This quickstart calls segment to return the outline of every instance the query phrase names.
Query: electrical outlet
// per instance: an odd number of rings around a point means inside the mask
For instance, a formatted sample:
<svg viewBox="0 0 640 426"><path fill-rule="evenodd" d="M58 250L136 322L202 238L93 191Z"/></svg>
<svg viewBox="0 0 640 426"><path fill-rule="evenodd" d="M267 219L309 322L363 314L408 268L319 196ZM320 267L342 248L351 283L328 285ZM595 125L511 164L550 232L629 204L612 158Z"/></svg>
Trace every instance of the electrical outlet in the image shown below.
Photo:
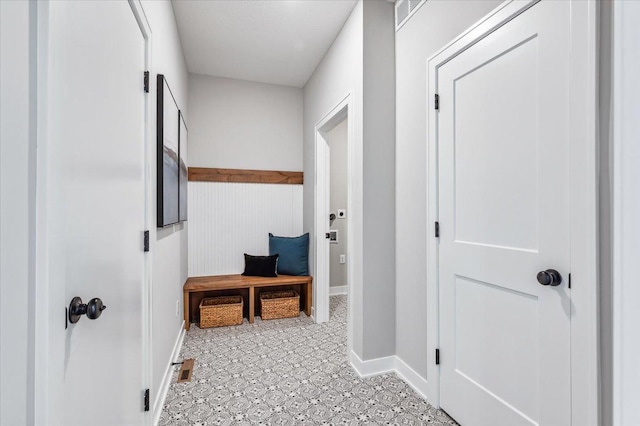
<svg viewBox="0 0 640 426"><path fill-rule="evenodd" d="M175 314L177 318L179 315L179 299L176 299L175 310Z"/></svg>
<svg viewBox="0 0 640 426"><path fill-rule="evenodd" d="M340 264L345 264L346 262L346 256L345 254L341 254L339 257L339 260Z"/></svg>

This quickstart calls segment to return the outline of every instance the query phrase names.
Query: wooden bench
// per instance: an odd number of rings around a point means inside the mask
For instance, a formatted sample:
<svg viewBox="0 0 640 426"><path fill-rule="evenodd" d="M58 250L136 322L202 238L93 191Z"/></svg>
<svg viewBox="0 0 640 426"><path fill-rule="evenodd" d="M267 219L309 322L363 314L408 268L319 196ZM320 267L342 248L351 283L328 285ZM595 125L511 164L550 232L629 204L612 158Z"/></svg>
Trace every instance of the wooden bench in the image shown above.
<svg viewBox="0 0 640 426"><path fill-rule="evenodd" d="M312 276L297 276L281 275L277 277L265 277L245 276L239 275L228 275L193 277L188 278L183 287L183 294L185 329L189 330L191 322L197 321L199 314L199 304L203 298L239 290L244 291L248 290L248 295L243 299L248 300L248 319L250 323L254 323L256 288L273 287L287 287L296 286L300 287L301 304L306 315L310 317L312 302Z"/></svg>

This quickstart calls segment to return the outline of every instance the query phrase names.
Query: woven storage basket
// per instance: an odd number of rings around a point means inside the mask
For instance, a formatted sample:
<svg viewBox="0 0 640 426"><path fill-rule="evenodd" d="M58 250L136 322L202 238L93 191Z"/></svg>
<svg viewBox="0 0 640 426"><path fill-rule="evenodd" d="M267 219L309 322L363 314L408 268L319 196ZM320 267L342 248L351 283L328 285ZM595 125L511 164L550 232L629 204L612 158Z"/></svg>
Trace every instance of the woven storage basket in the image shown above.
<svg viewBox="0 0 640 426"><path fill-rule="evenodd" d="M287 291L265 292L260 294L261 310L261 320L298 317L300 314L299 294L295 291L291 290Z"/></svg>
<svg viewBox="0 0 640 426"><path fill-rule="evenodd" d="M200 304L200 328L206 328L223 326L236 325L242 324L243 320L243 298L240 296L219 296L221 297L204 298Z"/></svg>

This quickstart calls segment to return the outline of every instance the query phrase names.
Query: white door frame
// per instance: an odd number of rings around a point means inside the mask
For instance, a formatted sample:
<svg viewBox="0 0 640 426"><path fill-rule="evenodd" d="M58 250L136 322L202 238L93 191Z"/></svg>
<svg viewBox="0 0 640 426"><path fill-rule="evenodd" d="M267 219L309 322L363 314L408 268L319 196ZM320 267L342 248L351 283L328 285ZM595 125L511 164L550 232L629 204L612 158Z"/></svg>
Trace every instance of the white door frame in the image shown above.
<svg viewBox="0 0 640 426"><path fill-rule="evenodd" d="M571 0L570 59L570 139L569 143L570 173L570 228L572 289L571 344L572 425L597 425L599 420L599 364L597 262L597 141L596 137L597 105L596 65L597 55L597 3L593 0ZM437 93L438 69L448 61L538 2L540 0L508 0L427 60L428 102L427 196L428 210L427 260L428 358L428 399L435 407L440 405L440 372L435 363L435 351L439 344L438 242L432 232L434 222L438 221L438 162L437 137L438 133L436 112L431 103Z"/></svg>
<svg viewBox="0 0 640 426"><path fill-rule="evenodd" d="M145 253L144 268L144 278L142 292L142 320L140 325L142 334L142 364L141 368L143 381L143 387L149 389L151 393L154 388L153 377L152 314L152 263L153 255L150 251ZM155 108L151 101L150 93L146 93L144 98L145 112L144 132L145 136L144 149L144 167L145 175L144 202L145 208L144 229L149 231L155 222L153 193L155 189L155 183L153 179L153 171L155 148L155 139L152 131L155 114ZM145 40L145 68L149 73L149 89L151 86L151 81L153 73L152 66L152 31L140 0L128 0L139 27ZM156 404L152 404L152 409L144 418L144 426L156 424L161 410L155 411ZM159 395L152 395L151 400L159 400Z"/></svg>
<svg viewBox="0 0 640 426"><path fill-rule="evenodd" d="M319 323L329 321L329 299L330 295L329 282L329 248L324 234L329 232L328 220L329 216L329 185L330 181L329 158L330 150L327 139L327 133L347 117L347 150L348 154L347 187L347 214L350 219L350 223L347 229L347 239L349 243L347 249L347 264L348 312L347 316L348 340L348 353L351 353L352 343L352 307L353 299L351 289L354 279L353 256L357 253L361 246L354 238L353 218L362 216L355 214L354 191L355 177L353 173L353 164L356 160L353 134L354 129L353 106L351 94L348 94L319 121L314 127L315 161L315 177L314 198L315 202L314 221L314 239L315 243L314 276L314 318Z"/></svg>
<svg viewBox="0 0 640 426"><path fill-rule="evenodd" d="M49 0L35 3L37 17L34 30L37 47L37 68L36 72L37 88L37 121L33 124L37 139L36 168L36 208L34 229L36 250L35 274L36 286L35 293L30 296L34 305L35 340L34 355L34 424L49 424L49 399L47 394L49 381L48 350L50 343L49 328L59 326L62 319L59 307L52 307L48 302L50 298L50 284L48 278L49 262L48 258L47 217L48 212L47 199L47 181L49 133L48 116L49 30ZM152 316L151 271L151 253L146 253L144 260L144 276L142 286L142 320L140 325L142 338L142 356L140 368L142 372L143 386L152 389L151 320ZM152 198L153 185L151 168L154 162L150 161L155 145L152 134L153 106L147 93L144 100L145 111L144 134L145 205L144 222L146 230L154 220ZM140 0L127 0L145 41L145 68L151 72L151 28L145 14ZM150 413L144 417L144 425L151 425L153 420Z"/></svg>

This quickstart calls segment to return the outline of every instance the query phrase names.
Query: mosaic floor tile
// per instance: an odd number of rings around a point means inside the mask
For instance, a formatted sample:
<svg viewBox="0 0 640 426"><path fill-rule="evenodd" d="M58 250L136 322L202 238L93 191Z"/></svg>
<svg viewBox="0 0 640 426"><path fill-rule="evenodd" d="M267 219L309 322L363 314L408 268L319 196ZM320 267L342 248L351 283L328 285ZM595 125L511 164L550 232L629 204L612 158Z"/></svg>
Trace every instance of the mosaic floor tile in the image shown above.
<svg viewBox="0 0 640 426"><path fill-rule="evenodd" d="M232 425L429 425L440 426L457 425L445 413L432 407L394 373L365 379L359 378L348 363L346 352L346 296L332 296L330 306L330 322L317 324L303 314L298 318L264 321L257 317L254 324L245 323L237 326L201 330L195 325L187 333L179 358L195 358L195 364L191 383L176 383L177 369L172 380L160 419L159 425L187 425L191 426Z"/></svg>

